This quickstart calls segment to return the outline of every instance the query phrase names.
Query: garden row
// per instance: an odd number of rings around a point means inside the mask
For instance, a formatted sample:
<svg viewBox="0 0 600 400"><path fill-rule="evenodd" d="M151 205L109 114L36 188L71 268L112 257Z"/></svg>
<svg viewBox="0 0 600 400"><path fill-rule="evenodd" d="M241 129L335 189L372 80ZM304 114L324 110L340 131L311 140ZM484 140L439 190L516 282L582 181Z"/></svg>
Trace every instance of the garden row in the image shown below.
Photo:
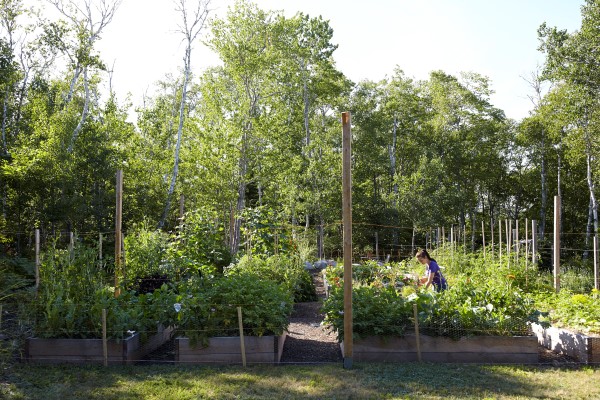
<svg viewBox="0 0 600 400"><path fill-rule="evenodd" d="M417 358L417 350L420 346L425 359L441 361L504 362L532 362L537 356L535 346L539 343L555 351L567 354L582 362L598 362L600 339L600 297L596 291L581 284L581 270L577 271L579 279L564 279L576 283L558 293L553 290L551 276L527 265L515 263L511 254L512 264L503 259L486 258L481 254L454 254L451 262L445 263L444 274L450 282L450 289L440 293L425 291L416 285L416 277L423 272L421 266L410 260L395 264L382 265L373 261L353 266L353 326L355 358L387 360L397 359L412 360ZM343 272L341 267L331 267L323 272L329 295L325 305L326 321L338 331L339 339L343 340ZM441 248L437 253L441 260L451 260ZM473 356L458 355L461 351ZM574 293L575 289L589 293ZM555 333L560 325L563 329ZM497 337L494 343L490 337ZM428 354L429 349L436 354Z"/></svg>
<svg viewBox="0 0 600 400"><path fill-rule="evenodd" d="M58 345L42 341L48 339L95 340L82 347L95 348L93 355L65 355L61 360L133 362L172 336L177 337L176 354L179 362L239 362L248 354L247 362L276 362L280 358L293 302L315 300L315 289L299 253L243 257L225 266L214 247L198 242L206 230L191 222L187 227L192 233L180 232L166 240L161 233L143 230L126 246L128 274L118 297L112 284L110 267L98 263L97 250L78 245L68 250L51 248L44 253L40 273L41 283L25 313L35 338L29 341L27 355L31 361L56 361L62 358L49 353L49 348L74 349L78 346L68 341ZM412 260L382 265L371 261L354 266L353 313L354 356L356 360L409 361L418 359L449 362L537 362L537 341L533 333L541 331L539 342L546 342L552 325L564 324L592 336L599 333L598 293L574 293L574 287L555 293L547 276L533 267L486 258L480 254L462 255L452 256L452 263L442 263L451 288L441 293L424 290L416 285L415 277L422 273L422 267ZM323 271L329 294L323 305L327 325L336 332L343 348L344 331L342 267L330 266ZM588 355L582 361L597 362L597 350L591 345L582 351ZM221 356L205 356L207 348L220 349ZM567 315L576 317L577 324L568 319ZM441 248L436 256L445 257Z"/></svg>
<svg viewBox="0 0 600 400"><path fill-rule="evenodd" d="M297 253L280 254L263 257L247 255L232 262L223 245L210 230L211 222L192 215L178 232L170 235L142 227L124 241L127 260L117 295L114 285L115 272L110 265L100 261L98 249L85 246L76 240L74 246L64 250L53 245L41 255L40 282L37 292L32 292L21 312L22 321L31 327L31 338L27 339L25 355L32 362L87 362L130 363L140 359L172 337L176 337L177 358L182 362L190 362L188 354L202 354L210 343L213 348L231 340L238 348L235 355L223 355L225 361L239 360L242 353L247 353L249 361L273 361L282 347L294 302L316 299L316 292L310 276ZM199 358L200 362L219 360ZM247 336L243 342L240 336Z"/></svg>

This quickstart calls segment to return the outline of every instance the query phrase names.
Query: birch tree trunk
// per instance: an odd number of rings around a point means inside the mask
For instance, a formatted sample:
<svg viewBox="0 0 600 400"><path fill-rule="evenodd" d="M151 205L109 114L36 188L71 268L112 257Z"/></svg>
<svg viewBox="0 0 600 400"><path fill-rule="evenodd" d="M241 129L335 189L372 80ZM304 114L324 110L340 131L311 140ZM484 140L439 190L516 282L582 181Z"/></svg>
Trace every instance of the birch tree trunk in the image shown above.
<svg viewBox="0 0 600 400"><path fill-rule="evenodd" d="M174 191L177 179L179 167L179 159L182 137L183 126L185 118L185 110L187 99L187 89L191 74L191 55L194 40L198 37L205 25L205 22L209 11L208 6L211 0L198 0L191 21L186 6L186 0L180 0L177 4L177 11L181 13L182 19L182 25L180 25L180 32L184 35L186 46L184 58L184 79L182 85L182 94L179 109L179 120L171 181L169 186L163 214L159 223L159 228L163 227L168 216L171 201Z"/></svg>

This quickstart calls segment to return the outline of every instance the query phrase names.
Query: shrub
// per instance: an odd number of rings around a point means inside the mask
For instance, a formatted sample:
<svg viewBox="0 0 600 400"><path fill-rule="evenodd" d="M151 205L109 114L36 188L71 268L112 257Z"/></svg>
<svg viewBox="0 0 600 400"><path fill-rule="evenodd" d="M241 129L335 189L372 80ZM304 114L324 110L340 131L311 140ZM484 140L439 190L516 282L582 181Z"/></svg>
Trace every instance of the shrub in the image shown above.
<svg viewBox="0 0 600 400"><path fill-rule="evenodd" d="M219 222L217 213L211 209L202 208L185 214L185 222L180 226L177 234L170 243L167 253L167 260L178 276L182 277L194 275L204 276L213 275L221 270L231 262L231 255L226 245L225 234L223 228Z"/></svg>
<svg viewBox="0 0 600 400"><path fill-rule="evenodd" d="M182 283L175 287L164 286L148 296L151 300L153 312L159 322L167 326L175 326L176 333L189 338L192 344L199 342L205 343L209 337L220 336L239 336L237 306L241 307L243 316L244 334L258 336L270 334L281 335L288 325L293 304L291 295L283 286L252 273L243 272L235 275L216 278L208 284L197 279L191 279Z"/></svg>
<svg viewBox="0 0 600 400"><path fill-rule="evenodd" d="M282 255L276 255L265 258L258 256L251 256L246 255L241 258L238 263L230 266L225 271L225 275L231 276L246 273L251 273L259 276L263 279L268 279L284 286L293 296L294 302L313 301L317 300L316 290L311 276L305 269L299 257Z"/></svg>
<svg viewBox="0 0 600 400"><path fill-rule="evenodd" d="M166 262L166 252L168 247L169 235L159 230L149 229L147 221L134 227L124 239L124 243L126 259L125 278L129 287L141 293L148 293L158 288L172 277L173 271Z"/></svg>

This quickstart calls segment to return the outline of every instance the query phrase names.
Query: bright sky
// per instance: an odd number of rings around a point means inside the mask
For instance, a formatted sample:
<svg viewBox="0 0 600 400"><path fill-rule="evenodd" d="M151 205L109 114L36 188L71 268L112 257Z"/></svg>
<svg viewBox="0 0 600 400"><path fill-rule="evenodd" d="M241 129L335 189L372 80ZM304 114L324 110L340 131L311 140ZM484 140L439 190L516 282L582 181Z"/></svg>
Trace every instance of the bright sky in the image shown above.
<svg viewBox="0 0 600 400"><path fill-rule="evenodd" d="M357 82L364 79L379 80L392 73L397 64L406 75L418 79L426 79L431 71L440 69L455 76L461 71L472 71L490 77L494 92L491 103L505 111L509 118L520 119L528 115L532 105L527 96L533 92L522 76L528 77L543 61L543 55L538 50L537 28L543 23L573 32L581 27L580 7L585 0L371 0L364 2L340 0L254 0L261 9L284 10L286 16L291 16L300 11L313 16L323 16L334 30L333 43L340 45L334 55L338 68L353 81ZM114 66L113 86L122 101L126 93L131 93L134 104L140 104L144 92L151 94L153 83L181 67L184 49L180 35L175 32L180 19L172 0L124 0L98 45L98 50L106 63ZM192 64L196 71L218 64L218 58L198 42L192 54ZM213 0L214 16L223 16L234 0Z"/></svg>

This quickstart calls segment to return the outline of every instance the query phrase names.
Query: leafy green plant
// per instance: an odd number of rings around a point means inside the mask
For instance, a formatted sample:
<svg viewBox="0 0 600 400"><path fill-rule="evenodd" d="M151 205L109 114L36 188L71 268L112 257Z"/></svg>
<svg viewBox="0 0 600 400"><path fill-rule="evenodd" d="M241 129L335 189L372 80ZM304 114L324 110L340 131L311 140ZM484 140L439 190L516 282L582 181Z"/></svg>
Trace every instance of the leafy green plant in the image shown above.
<svg viewBox="0 0 600 400"><path fill-rule="evenodd" d="M99 338L102 334L102 308L107 310L108 337L118 339L125 337L132 331L140 330L147 331L148 327L144 325L143 310L135 307L135 297L133 293L123 292L119 298L115 298L114 289L106 283L109 278L102 269L98 267L97 250L87 247L77 242L72 251L59 249L54 246L42 254L40 272L40 287L32 302L33 334L38 337L49 338Z"/></svg>
<svg viewBox="0 0 600 400"><path fill-rule="evenodd" d="M421 307L432 301L433 295L425 292L415 293L410 296L406 297L392 286L376 285L360 285L353 288L352 298L353 316L353 332L357 337L378 336L398 336L404 334L406 329L415 325L410 321L413 317L413 304L417 304ZM323 305L322 310L325 314L325 321L336 332L339 341L343 340L344 334L344 292L342 286L334 286Z"/></svg>
<svg viewBox="0 0 600 400"><path fill-rule="evenodd" d="M562 290L557 294L553 292L541 294L537 296L537 300L541 307L548 311L548 317L551 324L558 327L569 328L587 334L600 334L600 294L597 290L593 289L588 294L576 293L566 290Z"/></svg>
<svg viewBox="0 0 600 400"><path fill-rule="evenodd" d="M167 260L178 276L202 275L206 276L213 275L223 269L231 260L231 255L226 245L225 233L222 226L219 222L217 213L207 208L200 208L185 214L185 222L179 226L178 231L171 241L167 251Z"/></svg>
<svg viewBox="0 0 600 400"><path fill-rule="evenodd" d="M130 287L141 293L148 293L159 287L165 282L173 277L173 270L166 261L166 251L168 247L169 239L169 235L159 230L150 229L146 220L143 223L137 224L130 230L124 240L126 259L125 278L129 287Z"/></svg>
<svg viewBox="0 0 600 400"><path fill-rule="evenodd" d="M293 305L291 294L281 285L253 273L243 272L238 274L216 278L208 283L195 278L170 287L166 285L152 294L146 296L151 299L153 312L158 322L166 326L176 327L176 333L189 338L192 344L205 343L209 337L222 336L239 336L237 306L242 307L244 334L255 336L270 334L280 335L287 328Z"/></svg>
<svg viewBox="0 0 600 400"><path fill-rule="evenodd" d="M292 255L275 255L267 257L245 255L235 264L231 265L225 270L225 274L229 276L244 273L251 273L259 275L263 279L268 279L284 286L293 296L295 302L314 301L317 299L315 286L310 275L305 269L301 260L298 256Z"/></svg>

